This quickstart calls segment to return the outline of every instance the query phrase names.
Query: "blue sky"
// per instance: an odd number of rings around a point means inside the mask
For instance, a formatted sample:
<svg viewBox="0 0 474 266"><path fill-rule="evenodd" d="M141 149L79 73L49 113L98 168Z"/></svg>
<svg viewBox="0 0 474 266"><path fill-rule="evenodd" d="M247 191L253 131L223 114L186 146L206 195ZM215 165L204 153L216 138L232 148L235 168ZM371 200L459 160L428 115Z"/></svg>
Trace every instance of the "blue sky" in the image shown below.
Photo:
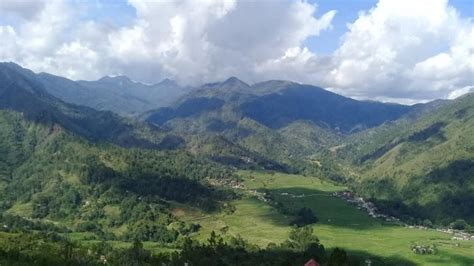
<svg viewBox="0 0 474 266"><path fill-rule="evenodd" d="M186 85L195 85L223 80L233 75L249 83L273 79L281 79L316 85L353 98L409 103L423 102L439 98L454 98L474 89L474 1L470 0L301 0L264 0L260 1L244 0L183 0L177 1L113 0L0 0L0 61L13 61L36 72L46 72L74 79L94 80L106 75L126 75L134 80L150 83L169 78Z"/></svg>
<svg viewBox="0 0 474 266"><path fill-rule="evenodd" d="M376 5L378 1L374 0L310 0L311 3L316 3L319 7L318 12L324 13L334 9L338 12L333 21L333 29L324 32L319 36L311 37L306 41L306 45L313 51L319 54L330 54L339 46L340 38L347 30L346 24L356 20L360 11L367 11ZM474 17L474 1L470 0L450 0L449 4L456 8L461 15L465 17Z"/></svg>
<svg viewBox="0 0 474 266"><path fill-rule="evenodd" d="M360 11L368 11L377 4L378 0L310 0L307 2L318 5L317 14L325 13L331 10L337 10L337 14L332 21L332 29L323 32L318 36L313 36L307 39L304 43L312 51L318 54L326 55L330 54L339 47L341 37L347 30L347 24L356 20ZM134 19L136 19L136 11L132 6L128 4L127 0L97 0L89 2L82 0L74 0L82 4L87 3L88 8L88 12L84 15L84 19L91 19L112 22L121 26L132 24ZM459 13L464 17L474 17L474 1L470 0L450 0L449 4L456 8Z"/></svg>

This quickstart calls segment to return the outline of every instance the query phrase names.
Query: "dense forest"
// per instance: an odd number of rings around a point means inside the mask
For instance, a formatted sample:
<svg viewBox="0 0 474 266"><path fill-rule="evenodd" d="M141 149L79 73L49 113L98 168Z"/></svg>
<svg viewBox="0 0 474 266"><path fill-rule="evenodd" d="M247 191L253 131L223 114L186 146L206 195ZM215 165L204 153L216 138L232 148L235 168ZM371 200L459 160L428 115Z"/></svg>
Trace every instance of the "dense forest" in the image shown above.
<svg viewBox="0 0 474 266"><path fill-rule="evenodd" d="M220 208L219 201L234 197L234 193L211 187L205 183L207 179L232 178L232 171L209 161L197 159L183 152L131 149L126 149L106 144L92 144L81 138L70 134L58 126L50 127L29 122L19 113L1 112L0 121L2 137L0 143L2 152L0 156L2 179L0 202L2 212L7 210L35 219L46 219L54 221L70 220L74 222L73 229L80 232L95 232L99 237L109 239L128 239L150 240L165 243L175 242L179 234L185 235L189 231L196 230L196 225L181 224L175 229L170 229L169 225L177 221L171 216L167 207L167 201L174 201L188 204L207 211L216 211ZM129 229L119 236L112 233L113 229L125 226Z"/></svg>

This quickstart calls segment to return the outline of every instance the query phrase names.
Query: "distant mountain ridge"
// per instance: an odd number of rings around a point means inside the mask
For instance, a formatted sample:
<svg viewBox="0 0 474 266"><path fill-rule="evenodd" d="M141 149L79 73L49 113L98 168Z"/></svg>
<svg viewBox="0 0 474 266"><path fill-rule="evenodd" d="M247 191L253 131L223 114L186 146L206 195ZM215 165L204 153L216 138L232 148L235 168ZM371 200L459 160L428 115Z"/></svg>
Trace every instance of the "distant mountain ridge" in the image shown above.
<svg viewBox="0 0 474 266"><path fill-rule="evenodd" d="M146 147L157 146L164 135L162 131L155 127L151 127L147 124L125 119L109 111L100 111L87 107L64 102L47 92L45 83L42 82L42 75L38 75L13 63L0 63L0 109L5 109L23 113L26 118L36 122L51 125L58 124L68 130L91 140L104 141L109 141L124 146L139 146Z"/></svg>
<svg viewBox="0 0 474 266"><path fill-rule="evenodd" d="M377 102L359 101L336 94L315 86L305 85L287 81L272 81L262 82L250 85L233 77L221 83L206 84L192 91L180 99L174 106L148 113L147 121L161 124L174 117L180 117L184 116L179 110L196 108L196 112L187 112L196 116L204 110L212 110L222 107L225 103L232 106L233 110L243 116L248 117L270 128L280 128L299 120L306 120L323 125L346 134L379 125L387 121L395 120L410 111L412 107L396 104L389 104Z"/></svg>
<svg viewBox="0 0 474 266"><path fill-rule="evenodd" d="M37 82L42 84L46 91L58 98L66 102L90 107L98 110L107 111L111 111L123 116L134 116L156 108L169 105L191 89L190 87L180 86L172 80L166 79L158 83L149 85L133 81L129 78L125 76L117 76L113 77L107 76L95 81L85 81L81 80L77 81L70 80L66 78L45 73L34 74Z"/></svg>
<svg viewBox="0 0 474 266"><path fill-rule="evenodd" d="M359 101L344 97L317 87L286 81L273 80L250 85L234 77L232 77L222 82L206 84L189 92L172 105L148 112L141 116L143 120L161 127L174 134L184 137L192 150L211 154L213 158L220 161L224 159L230 162L244 161L240 155L229 152L243 149L261 156L266 160L275 162L290 171L297 169L317 168L316 171L332 171L332 166L322 169L317 162L327 161L325 150L349 134L395 120L410 112L411 106ZM230 149L219 148L208 142L216 136L223 137L237 147ZM213 146L214 152L203 148Z"/></svg>

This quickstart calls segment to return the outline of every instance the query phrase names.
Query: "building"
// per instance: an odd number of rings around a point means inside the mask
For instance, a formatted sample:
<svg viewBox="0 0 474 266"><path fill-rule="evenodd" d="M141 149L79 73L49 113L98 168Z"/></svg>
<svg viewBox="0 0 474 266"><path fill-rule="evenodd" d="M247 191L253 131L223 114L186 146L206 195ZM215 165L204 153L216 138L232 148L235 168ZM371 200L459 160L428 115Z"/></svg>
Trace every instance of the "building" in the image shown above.
<svg viewBox="0 0 474 266"><path fill-rule="evenodd" d="M316 261L314 259L310 259L309 261L304 264L304 266L320 266L320 264Z"/></svg>

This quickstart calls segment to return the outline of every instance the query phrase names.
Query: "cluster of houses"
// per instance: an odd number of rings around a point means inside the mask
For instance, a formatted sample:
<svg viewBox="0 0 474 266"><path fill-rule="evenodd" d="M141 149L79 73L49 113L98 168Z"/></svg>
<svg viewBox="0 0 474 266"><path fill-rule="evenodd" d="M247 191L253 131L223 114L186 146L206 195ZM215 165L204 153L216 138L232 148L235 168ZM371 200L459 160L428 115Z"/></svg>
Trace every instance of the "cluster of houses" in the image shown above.
<svg viewBox="0 0 474 266"><path fill-rule="evenodd" d="M344 199L347 203L348 202L357 206L357 208L366 211L371 217L376 218L384 219L385 221L392 222L399 222L399 219L395 217L386 215L384 214L378 213L375 204L369 201L365 201L362 197L357 197L350 191L344 191L340 192L335 192L331 195Z"/></svg>
<svg viewBox="0 0 474 266"><path fill-rule="evenodd" d="M271 201L270 197L265 193L264 192L260 192L256 190L248 190L247 192L252 196L263 202L268 203L272 202Z"/></svg>
<svg viewBox="0 0 474 266"><path fill-rule="evenodd" d="M361 197L357 197L350 191L344 191L340 192L335 192L331 195L341 198L350 203L356 205L358 209L365 210L371 217L384 219L385 221L392 222L400 222L399 218L378 213L377 214L377 209L373 203L365 200ZM453 235L452 240L474 240L474 236L466 232L449 228L439 228L435 230L437 231L447 233ZM414 225L404 225L408 228L426 230L431 228L419 225L416 226Z"/></svg>
<svg viewBox="0 0 474 266"><path fill-rule="evenodd" d="M220 187L229 187L235 189L244 189L245 187L243 183L239 180L234 179L230 178L214 179L208 178L207 181L210 185Z"/></svg>
<svg viewBox="0 0 474 266"><path fill-rule="evenodd" d="M466 232L457 230L449 229L437 229L437 231L439 231L453 234L452 240L474 240L474 235L472 235Z"/></svg>
<svg viewBox="0 0 474 266"><path fill-rule="evenodd" d="M436 246L432 245L428 246L418 245L414 245L411 250L416 254L426 254L433 255L437 253L437 249Z"/></svg>

